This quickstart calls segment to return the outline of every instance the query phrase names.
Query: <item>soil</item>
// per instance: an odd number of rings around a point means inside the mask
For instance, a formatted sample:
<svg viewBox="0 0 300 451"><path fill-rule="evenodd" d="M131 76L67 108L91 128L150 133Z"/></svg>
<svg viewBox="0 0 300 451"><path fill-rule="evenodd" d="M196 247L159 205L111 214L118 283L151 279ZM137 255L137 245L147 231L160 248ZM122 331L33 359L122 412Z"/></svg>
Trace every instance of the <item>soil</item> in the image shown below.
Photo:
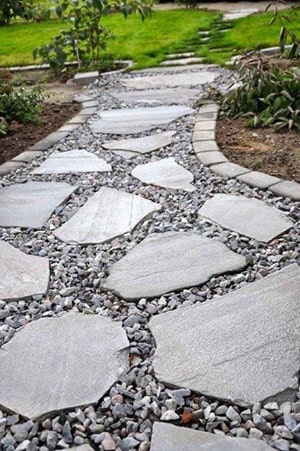
<svg viewBox="0 0 300 451"><path fill-rule="evenodd" d="M13 158L40 140L56 130L80 111L81 105L76 102L66 102L61 104L51 103L44 103L41 109L40 119L38 124L26 124L12 123L8 133L6 136L0 138L0 164Z"/></svg>
<svg viewBox="0 0 300 451"><path fill-rule="evenodd" d="M247 128L244 119L235 119L224 117L220 117L217 122L217 141L221 150L224 154L231 162L239 164L249 169L262 172L287 180L292 180L300 183L300 133L295 131L287 132L275 132L268 128L259 128L253 129Z"/></svg>

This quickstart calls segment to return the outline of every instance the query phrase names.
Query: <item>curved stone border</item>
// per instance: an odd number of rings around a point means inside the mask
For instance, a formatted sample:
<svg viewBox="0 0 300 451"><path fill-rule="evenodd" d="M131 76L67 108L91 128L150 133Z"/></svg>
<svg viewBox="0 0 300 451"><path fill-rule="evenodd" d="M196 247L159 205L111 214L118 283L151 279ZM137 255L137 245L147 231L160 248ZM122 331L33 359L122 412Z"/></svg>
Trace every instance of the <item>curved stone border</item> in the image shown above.
<svg viewBox="0 0 300 451"><path fill-rule="evenodd" d="M296 200L300 200L300 184L296 182L282 180L279 178L260 172L251 170L236 164L230 162L219 149L216 139L216 125L219 107L214 103L206 103L201 106L198 112L196 119L193 136L193 148L199 160L213 172L227 178L234 178L251 186L261 189L268 189L277 195L290 198Z"/></svg>
<svg viewBox="0 0 300 451"><path fill-rule="evenodd" d="M0 165L0 176L6 175L11 171L15 170L37 157L42 155L43 151L47 151L48 149L67 136L81 125L87 121L87 119L97 111L98 102L95 100L91 100L82 102L82 109L78 114L68 121L56 131L51 133L47 136L12 159Z"/></svg>

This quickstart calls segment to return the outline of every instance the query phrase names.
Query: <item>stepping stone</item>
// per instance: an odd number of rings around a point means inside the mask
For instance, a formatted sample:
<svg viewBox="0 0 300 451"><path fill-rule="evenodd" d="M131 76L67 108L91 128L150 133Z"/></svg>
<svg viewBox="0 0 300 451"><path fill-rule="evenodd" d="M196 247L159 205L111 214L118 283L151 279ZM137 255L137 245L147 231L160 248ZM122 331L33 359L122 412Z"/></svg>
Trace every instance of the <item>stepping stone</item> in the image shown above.
<svg viewBox="0 0 300 451"><path fill-rule="evenodd" d="M160 63L160 66L173 66L177 65L180 66L191 65L195 64L202 63L203 59L204 58L198 57L183 57L185 58L175 59L169 59L165 60Z"/></svg>
<svg viewBox="0 0 300 451"><path fill-rule="evenodd" d="M13 301L35 295L43 295L47 292L50 274L49 271L49 262L48 258L28 255L20 251L7 243L3 241L0 241L0 300Z"/></svg>
<svg viewBox="0 0 300 451"><path fill-rule="evenodd" d="M246 259L228 249L223 243L204 237L197 233L189 232L167 232L149 236L134 248L124 257L110 268L109 275L103 287L116 293L120 297L131 300L156 297L171 291L203 284L213 276L241 269L246 266Z"/></svg>
<svg viewBox="0 0 300 451"><path fill-rule="evenodd" d="M226 228L259 241L268 242L279 236L288 230L293 227L293 223L281 212L277 208L269 206L262 201L257 199L236 195L217 194L213 198L208 200L199 211L200 215L209 219L217 223Z"/></svg>
<svg viewBox="0 0 300 451"><path fill-rule="evenodd" d="M174 95L174 90L169 88L163 89L157 89L137 91L121 92L112 92L111 95L121 101L124 101L128 103L137 103L158 104L184 104L190 101L190 100L199 96L199 90L195 89L187 88L177 88L175 97Z"/></svg>
<svg viewBox="0 0 300 451"><path fill-rule="evenodd" d="M155 316L150 321L149 325L157 346L154 358L154 369L158 380L175 387L184 387L214 398L230 400L241 405L249 405L271 398L280 399L284 391L286 400L293 400L297 387L297 376L299 368L299 356L300 336L296 332L299 327L300 270L298 264L293 264L275 273L208 302Z"/></svg>
<svg viewBox="0 0 300 451"><path fill-rule="evenodd" d="M78 210L73 217L54 232L55 236L68 243L85 244L96 244L105 242L129 232L133 230L137 225L141 221L156 211L160 210L161 206L140 196L128 193L111 188L103 187L90 198L85 205Z"/></svg>
<svg viewBox="0 0 300 451"><path fill-rule="evenodd" d="M179 53L169 54L165 56L165 59L169 59L171 60L176 59L193 57L195 55L194 52L182 52L184 53Z"/></svg>
<svg viewBox="0 0 300 451"><path fill-rule="evenodd" d="M0 226L5 227L25 227L37 229L41 228L51 215L54 210L61 204L68 199L78 186L73 186L66 183L50 182L28 182L26 183L13 185L0 189Z"/></svg>
<svg viewBox="0 0 300 451"><path fill-rule="evenodd" d="M121 323L99 315L88 315L77 313L69 313L57 318L40 319L27 324L21 331L16 333L12 340L3 346L0 355L0 404L4 409L34 420L39 420L54 413L58 413L67 409L73 409L78 406L85 406L96 403L119 378L121 374L128 370L128 349L129 343Z"/></svg>
<svg viewBox="0 0 300 451"><path fill-rule="evenodd" d="M180 189L185 191L192 192L196 189L191 183L193 181L193 177L192 173L176 163L175 158L167 158L156 161L137 166L132 172L132 175L140 180L144 183L151 184L162 187L174 189Z"/></svg>
<svg viewBox="0 0 300 451"><path fill-rule="evenodd" d="M121 79L121 83L123 83L127 88L136 89L158 88L165 87L190 86L195 86L212 83L215 79L217 75L215 72L201 71L198 72L180 73L179 74L175 73L152 75L141 77L137 77L129 79Z"/></svg>
<svg viewBox="0 0 300 451"><path fill-rule="evenodd" d="M229 21L246 17L255 13L259 11L257 8L252 8L254 9L233 10L228 12L223 15L223 21Z"/></svg>
<svg viewBox="0 0 300 451"><path fill-rule="evenodd" d="M99 158L95 155L82 149L76 149L65 152L55 152L38 167L31 172L33 175L56 174L65 174L70 173L74 174L78 173L97 172L109 172L112 170L111 165L107 164L103 159Z"/></svg>
<svg viewBox="0 0 300 451"><path fill-rule="evenodd" d="M100 119L93 122L90 126L91 130L98 133L123 134L132 134L141 132L165 125L183 116L191 114L195 111L194 110L184 106L164 106L143 108L123 109L108 110L99 113Z"/></svg>
<svg viewBox="0 0 300 451"><path fill-rule="evenodd" d="M191 429L159 422L154 422L150 451L234 451L273 451L271 447L261 440L240 438L235 438Z"/></svg>
<svg viewBox="0 0 300 451"><path fill-rule="evenodd" d="M103 148L110 150L126 159L129 159L135 157L140 154L145 154L159 149L171 144L173 136L177 133L172 131L168 131L139 138L128 139L116 141L108 142L101 144Z"/></svg>

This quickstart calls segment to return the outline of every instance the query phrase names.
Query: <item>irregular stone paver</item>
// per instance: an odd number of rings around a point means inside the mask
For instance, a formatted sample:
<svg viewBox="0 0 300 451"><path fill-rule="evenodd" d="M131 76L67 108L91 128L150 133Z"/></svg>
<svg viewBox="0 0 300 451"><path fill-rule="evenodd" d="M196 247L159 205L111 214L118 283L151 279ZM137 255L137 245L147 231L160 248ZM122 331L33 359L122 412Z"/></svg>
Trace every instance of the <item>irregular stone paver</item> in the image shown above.
<svg viewBox="0 0 300 451"><path fill-rule="evenodd" d="M137 166L132 172L133 176L138 178L144 183L148 183L167 188L176 189L181 189L190 192L194 191L196 188L191 183L193 180L193 175L188 170L177 164L174 158L167 158L156 161Z"/></svg>
<svg viewBox="0 0 300 451"><path fill-rule="evenodd" d="M215 275L244 268L246 264L246 259L230 250L222 243L191 232L168 232L161 234L154 234L149 236L109 269L109 276L103 286L126 299L137 300L144 297L148 298L158 296L171 291L202 284Z"/></svg>
<svg viewBox="0 0 300 451"><path fill-rule="evenodd" d="M290 181L283 181L269 188L275 194L282 196L289 197L295 200L300 200L300 184L296 182Z"/></svg>
<svg viewBox="0 0 300 451"><path fill-rule="evenodd" d="M111 150L115 153L127 159L137 156L139 154L144 154L160 149L172 143L172 137L177 133L172 131L168 131L139 138L135 138L109 142L102 144L105 149Z"/></svg>
<svg viewBox="0 0 300 451"><path fill-rule="evenodd" d="M109 172L112 170L111 165L107 164L102 158L99 158L95 155L83 149L77 149L65 152L55 152L38 167L31 172L35 175L52 174L79 173L94 172Z"/></svg>
<svg viewBox="0 0 300 451"><path fill-rule="evenodd" d="M127 87L133 89L139 89L156 88L167 87L190 86L200 85L204 84L211 83L216 79L216 73L212 72L204 71L199 72L181 73L174 73L154 75L145 76L141 77L137 77L130 79L121 79L121 82Z"/></svg>
<svg viewBox="0 0 300 451"><path fill-rule="evenodd" d="M181 309L152 317L149 325L158 346L154 358L154 369L159 380L172 385L188 388L213 397L252 404L278 394L288 389L295 389L297 385L297 372L299 368L299 356L300 336L296 332L299 326L300 316L299 300L300 296L300 271L297 264L293 264L271 275L214 300L195 306Z"/></svg>
<svg viewBox="0 0 300 451"><path fill-rule="evenodd" d="M234 163L229 162L225 162L227 163L218 164L210 166L210 170L215 173L224 177L232 178L245 173L250 172L250 170Z"/></svg>
<svg viewBox="0 0 300 451"><path fill-rule="evenodd" d="M90 127L94 132L117 134L131 134L149 130L158 126L166 125L175 120L183 116L193 113L191 108L183 106L164 106L140 108L107 110L99 113L100 119L92 123Z"/></svg>
<svg viewBox="0 0 300 451"><path fill-rule="evenodd" d="M128 371L128 349L129 344L121 323L115 322L108 318L95 315L74 314L70 313L58 318L40 319L27 324L21 331L16 333L13 339L2 347L3 352L0 353L0 405L9 410L29 418L40 419L52 413L79 406L83 406L96 403L119 377L122 371Z"/></svg>
<svg viewBox="0 0 300 451"><path fill-rule="evenodd" d="M116 92L112 92L111 95L121 101L124 101L128 103L137 103L160 104L184 104L193 98L199 95L199 91L197 89L183 88L176 88L176 95L174 95L174 89L167 88L165 89L146 90L140 91Z"/></svg>
<svg viewBox="0 0 300 451"><path fill-rule="evenodd" d="M170 424L155 422L154 424L150 451L233 451L272 451L272 448L261 440L229 437L201 431L198 431Z"/></svg>
<svg viewBox="0 0 300 451"><path fill-rule="evenodd" d="M237 177L239 181L241 181L250 185L251 186L258 187L262 189L265 189L281 181L279 178L260 172L256 171L252 171Z"/></svg>
<svg viewBox="0 0 300 451"><path fill-rule="evenodd" d="M49 262L48 258L28 255L20 251L7 243L3 241L0 241L0 300L12 301L34 295L45 294L47 290L49 281Z"/></svg>
<svg viewBox="0 0 300 451"><path fill-rule="evenodd" d="M41 228L50 216L56 207L66 200L77 188L66 183L48 182L28 182L24 184L16 184L0 189L0 226L9 227L13 226L20 227Z"/></svg>
<svg viewBox="0 0 300 451"><path fill-rule="evenodd" d="M224 227L260 241L268 242L293 227L293 223L281 212L277 208L269 206L262 201L257 199L234 195L220 194L216 194L213 198L208 200L199 211L200 215L209 219L219 224Z"/></svg>
<svg viewBox="0 0 300 451"><path fill-rule="evenodd" d="M85 205L78 210L73 217L54 232L57 237L62 240L69 243L86 244L96 244L105 242L130 231L142 220L155 211L160 210L161 206L140 196L110 188L102 187L99 191L90 198Z"/></svg>

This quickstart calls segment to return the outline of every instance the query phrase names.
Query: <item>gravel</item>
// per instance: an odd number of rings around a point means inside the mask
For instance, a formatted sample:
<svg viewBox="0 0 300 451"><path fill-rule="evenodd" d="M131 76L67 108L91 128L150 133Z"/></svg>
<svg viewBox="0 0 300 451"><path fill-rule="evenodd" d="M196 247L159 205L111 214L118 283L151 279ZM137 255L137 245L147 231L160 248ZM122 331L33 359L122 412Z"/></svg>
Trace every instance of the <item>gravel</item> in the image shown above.
<svg viewBox="0 0 300 451"><path fill-rule="evenodd" d="M155 378L152 362L155 344L147 326L151 316L186 306L208 301L215 295L222 295L278 270L294 262L299 262L299 203L274 195L270 192L252 188L236 180L226 180L202 166L193 152L191 142L197 107L194 115L185 117L157 130L176 130L174 144L152 154L138 156L128 161L101 148L102 142L119 138L114 135L97 135L90 132L87 122L44 154L48 155L54 150L86 149L105 159L114 168L110 175L97 174L29 176L30 171L41 163L45 157L39 157L33 162L0 179L0 187L29 180L64 181L79 187L66 204L58 207L43 229L32 231L15 227L10 229L0 228L0 237L21 250L35 255L46 256L50 259L51 275L48 295L7 303L0 300L0 345L9 341L19 329L31 321L46 317L58 316L70 311L107 315L116 320L122 320L131 345L130 354L131 368L127 375L112 387L104 398L96 405L61 413L38 423L0 410L0 447L5 451L45 451L66 448L87 443L100 450L149 450L153 422L161 420L183 425L182 414L186 408L195 415L190 427L220 434L262 439L278 450L300 450L300 391L297 402L268 402L248 408L242 408L227 402L208 398L185 389L170 390ZM247 257L250 265L239 274L228 274L213 278L204 285L166 294L149 302L141 298L137 303L127 302L100 288L110 266L151 233L182 230L197 231L208 237L220 240L236 252ZM60 242L52 232L69 219L100 186L112 187L141 195L150 200L161 203L163 208L141 224L132 232L99 246L91 245L81 247ZM262 243L222 228L198 217L199 208L216 193L240 194L262 200L284 212L295 225L293 229L269 243ZM129 174L137 164L174 155L177 162L194 174L196 190L193 194L144 185ZM100 110L132 106L121 102L109 95L109 89L121 89L119 75L102 76L90 89L91 96L97 95ZM219 69L218 83L228 83L229 75L224 69ZM151 134L153 131L131 137Z"/></svg>

